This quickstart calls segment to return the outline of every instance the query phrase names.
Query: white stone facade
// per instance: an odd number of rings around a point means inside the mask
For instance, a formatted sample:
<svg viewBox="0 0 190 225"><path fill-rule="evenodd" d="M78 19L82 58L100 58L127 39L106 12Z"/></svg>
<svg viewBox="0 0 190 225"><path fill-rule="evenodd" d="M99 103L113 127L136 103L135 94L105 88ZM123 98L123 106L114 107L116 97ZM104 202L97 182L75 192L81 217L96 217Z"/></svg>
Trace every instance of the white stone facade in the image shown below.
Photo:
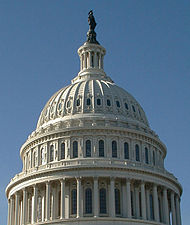
<svg viewBox="0 0 190 225"><path fill-rule="evenodd" d="M164 169L164 160L167 151L165 146L159 139L155 132L150 129L145 113L140 105L128 92L117 86L105 73L103 69L103 58L106 52L104 48L98 44L86 43L78 49L81 62L81 69L77 77L73 79L71 84L54 94L44 108L39 118L36 130L30 135L25 143L21 148L20 154L23 162L23 171L15 176L7 186L6 193L8 200L8 225L45 224L53 224L62 225L66 224L79 225L125 225L154 224L181 225L180 202L180 197L182 193L182 187L174 176Z"/></svg>

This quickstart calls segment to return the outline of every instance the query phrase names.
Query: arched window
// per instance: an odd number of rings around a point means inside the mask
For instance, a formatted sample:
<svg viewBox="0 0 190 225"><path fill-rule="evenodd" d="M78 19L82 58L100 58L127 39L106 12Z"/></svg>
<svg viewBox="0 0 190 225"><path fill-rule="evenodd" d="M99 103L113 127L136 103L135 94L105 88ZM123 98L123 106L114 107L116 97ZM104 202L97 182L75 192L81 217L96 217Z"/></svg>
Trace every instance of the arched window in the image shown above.
<svg viewBox="0 0 190 225"><path fill-rule="evenodd" d="M149 164L149 159L148 150L145 146L145 163L148 164Z"/></svg>
<svg viewBox="0 0 190 225"><path fill-rule="evenodd" d="M71 105L71 101L69 101L71 100L67 101L67 107L68 109Z"/></svg>
<svg viewBox="0 0 190 225"><path fill-rule="evenodd" d="M89 188L88 187L85 191L85 213L88 214L92 214L92 190Z"/></svg>
<svg viewBox="0 0 190 225"><path fill-rule="evenodd" d="M54 145L51 145L50 148L50 161L51 163L54 159Z"/></svg>
<svg viewBox="0 0 190 225"><path fill-rule="evenodd" d="M88 140L86 142L86 157L91 157L91 142L92 141Z"/></svg>
<svg viewBox="0 0 190 225"><path fill-rule="evenodd" d="M106 200L106 189L105 188L101 188L99 191L99 198L100 202L99 200L100 204L100 214L106 214L107 213Z"/></svg>
<svg viewBox="0 0 190 225"><path fill-rule="evenodd" d="M76 105L79 106L80 106L80 99L77 99Z"/></svg>
<svg viewBox="0 0 190 225"><path fill-rule="evenodd" d="M98 98L97 101L97 105L101 105L101 99Z"/></svg>
<svg viewBox="0 0 190 225"><path fill-rule="evenodd" d="M42 197L40 196L38 197L37 208L37 220L40 221L42 220Z"/></svg>
<svg viewBox="0 0 190 225"><path fill-rule="evenodd" d="M139 145L136 144L135 146L136 160L136 161L140 161L140 154L139 149Z"/></svg>
<svg viewBox="0 0 190 225"><path fill-rule="evenodd" d="M121 205L120 201L121 203L120 198L120 190L119 189L115 189L115 211L116 215L119 214L121 214L121 210L120 203Z"/></svg>
<svg viewBox="0 0 190 225"><path fill-rule="evenodd" d="M136 112L134 105L132 105L133 112Z"/></svg>
<svg viewBox="0 0 190 225"><path fill-rule="evenodd" d="M117 158L117 142L116 141L112 141L112 157Z"/></svg>
<svg viewBox="0 0 190 225"><path fill-rule="evenodd" d="M99 157L104 157L104 142L105 141L101 140L99 142Z"/></svg>
<svg viewBox="0 0 190 225"><path fill-rule="evenodd" d="M111 106L111 102L110 99L107 99L107 106Z"/></svg>
<svg viewBox="0 0 190 225"><path fill-rule="evenodd" d="M46 158L45 149L43 148L41 148L40 153L41 157L40 155L41 160L40 158L41 165L44 165L46 162Z"/></svg>
<svg viewBox="0 0 190 225"><path fill-rule="evenodd" d="M125 107L128 111L129 107L128 109L128 105L125 101Z"/></svg>
<svg viewBox="0 0 190 225"><path fill-rule="evenodd" d="M78 156L78 143L79 142L75 141L73 143L73 158L77 158Z"/></svg>
<svg viewBox="0 0 190 225"><path fill-rule="evenodd" d="M124 157L125 159L129 159L129 146L127 142L125 142L124 145Z"/></svg>
<svg viewBox="0 0 190 225"><path fill-rule="evenodd" d="M61 146L61 159L65 159L65 143L62 143Z"/></svg>
<svg viewBox="0 0 190 225"><path fill-rule="evenodd" d="M71 192L71 214L76 214L77 212L77 190L75 189L74 188Z"/></svg>
<svg viewBox="0 0 190 225"><path fill-rule="evenodd" d="M156 163L155 156L155 152L153 150L153 163L154 167Z"/></svg>
<svg viewBox="0 0 190 225"><path fill-rule="evenodd" d="M119 109L120 107L120 102L118 101L116 101L116 105Z"/></svg>
<svg viewBox="0 0 190 225"><path fill-rule="evenodd" d="M58 108L58 110L61 110L62 107L62 103L59 103Z"/></svg>
<svg viewBox="0 0 190 225"><path fill-rule="evenodd" d="M153 203L153 197L151 193L149 197L150 203L150 219L153 220L154 220L154 209L153 206L154 208Z"/></svg>
<svg viewBox="0 0 190 225"><path fill-rule="evenodd" d="M90 105L91 103L91 101L89 97L87 100L87 105Z"/></svg>

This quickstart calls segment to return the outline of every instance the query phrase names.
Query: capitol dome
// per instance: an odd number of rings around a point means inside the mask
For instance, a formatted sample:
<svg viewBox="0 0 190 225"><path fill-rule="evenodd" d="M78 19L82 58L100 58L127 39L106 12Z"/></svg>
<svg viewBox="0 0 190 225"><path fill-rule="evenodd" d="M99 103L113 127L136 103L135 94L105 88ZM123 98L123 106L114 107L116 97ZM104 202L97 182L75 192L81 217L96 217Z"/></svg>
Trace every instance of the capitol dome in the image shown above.
<svg viewBox="0 0 190 225"><path fill-rule="evenodd" d="M128 92L121 88L116 85L110 78L106 77L95 76L91 77L91 72L89 72L88 77L82 80L77 80L70 85L60 90L52 96L44 108L40 116L38 123L37 128L44 127L59 121L65 121L71 119L75 119L98 118L116 120L116 119L122 121L126 123L132 123L144 127L149 127L145 114L142 108L139 104Z"/></svg>
<svg viewBox="0 0 190 225"><path fill-rule="evenodd" d="M126 91L115 84L110 77L105 74L103 64L106 51L97 41L94 29L96 24L91 10L89 14L89 30L87 34L87 40L78 50L80 61L80 71L67 87L63 88L54 94L47 103L41 113L37 125L36 130L32 132L21 148L20 153L23 164L23 171L12 178L6 189L6 193L8 200L8 225L25 225L29 224L48 225L136 225L181 225L180 200L182 192L182 188L176 177L165 169L164 162L167 152L166 147L150 127L144 111L135 98Z"/></svg>

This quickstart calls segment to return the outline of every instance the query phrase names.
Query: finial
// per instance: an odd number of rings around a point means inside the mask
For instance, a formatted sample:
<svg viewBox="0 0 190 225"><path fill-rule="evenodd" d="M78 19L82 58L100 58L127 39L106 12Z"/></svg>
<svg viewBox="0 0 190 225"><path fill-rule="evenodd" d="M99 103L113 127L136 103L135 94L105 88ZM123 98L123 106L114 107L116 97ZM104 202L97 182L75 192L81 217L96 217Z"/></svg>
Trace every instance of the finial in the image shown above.
<svg viewBox="0 0 190 225"><path fill-rule="evenodd" d="M87 42L97 44L99 44L96 39L96 32L94 31L96 26L96 24L95 19L93 15L93 11L91 9L88 14L89 32L88 30L87 35Z"/></svg>

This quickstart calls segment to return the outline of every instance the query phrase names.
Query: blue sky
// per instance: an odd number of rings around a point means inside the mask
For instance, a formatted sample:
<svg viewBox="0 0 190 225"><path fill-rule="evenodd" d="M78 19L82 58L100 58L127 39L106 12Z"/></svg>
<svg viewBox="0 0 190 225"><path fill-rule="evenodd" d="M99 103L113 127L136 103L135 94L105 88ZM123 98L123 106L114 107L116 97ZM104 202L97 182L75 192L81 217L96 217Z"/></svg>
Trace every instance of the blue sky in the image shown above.
<svg viewBox="0 0 190 225"><path fill-rule="evenodd" d="M29 134L34 130L40 113L46 102L57 90L69 84L71 79L76 76L79 70L79 59L76 50L86 41L86 33L88 29L87 16L89 10L93 9L97 23L96 31L98 41L108 50L105 59L105 71L117 84L127 90L137 99L144 109L152 129L156 131L160 138L167 145L168 151L164 166L179 179L184 189L181 206L183 225L188 225L190 220L190 197L189 193L190 181L189 177L190 167L190 149L189 145L190 107L189 101L190 95L190 0L184 0L116 0L95 0L82 0L78 1L70 0L34 0L30 1L22 0L0 0L0 104L1 143L0 172L0 224L6 224L7 218L7 202L4 191L11 178L22 170L22 165L19 154L19 150Z"/></svg>

